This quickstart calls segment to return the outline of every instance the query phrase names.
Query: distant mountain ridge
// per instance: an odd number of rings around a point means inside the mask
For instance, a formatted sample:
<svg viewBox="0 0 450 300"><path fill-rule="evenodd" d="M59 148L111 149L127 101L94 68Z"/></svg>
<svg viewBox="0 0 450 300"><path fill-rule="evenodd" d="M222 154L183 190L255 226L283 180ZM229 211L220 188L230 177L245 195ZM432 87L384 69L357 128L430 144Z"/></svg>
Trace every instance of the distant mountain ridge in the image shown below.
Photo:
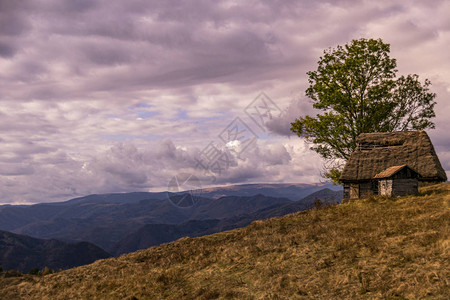
<svg viewBox="0 0 450 300"><path fill-rule="evenodd" d="M283 216L313 207L315 201L319 199L321 203L326 204L341 203L342 191L333 191L329 189L323 189L312 194L299 201L275 204L251 213L245 213L230 218L201 220L191 220L182 224L146 224L134 232L131 233L121 240L113 247L109 249L113 255L119 255L136 251L165 243L174 241L182 237L196 237L233 229L247 226L252 222L256 220L264 220L269 218Z"/></svg>
<svg viewBox="0 0 450 300"><path fill-rule="evenodd" d="M204 189L199 192L200 196L194 206L180 209L172 204L166 197L182 197L184 193L169 194L165 192L157 193L138 192L119 194L90 195L63 202L51 203L44 203L28 206L0 206L0 229L16 233L46 239L55 238L69 242L86 241L93 243L111 253L116 253L118 248L133 249L128 247L121 247L118 243L130 235L138 231L144 226L154 224L163 228L176 227L191 221L221 220L220 226L215 226L209 231L216 232L228 228L241 227L258 218L263 217L277 216L305 209L315 200L301 197L321 190L336 195L340 193L323 188L331 184L248 184ZM196 234L205 234L200 230L193 228L185 235ZM178 232L174 229L174 234L167 233L167 236L177 237L187 231ZM154 240L159 244L167 241L166 237L161 237ZM300 196L295 200L306 199L299 201L291 201L295 194ZM270 207L276 211L266 212ZM323 191L319 198L325 198ZM274 196L279 196L283 195L291 198ZM239 192L244 195L238 197ZM160 225L171 225L165 227Z"/></svg>
<svg viewBox="0 0 450 300"><path fill-rule="evenodd" d="M45 240L12 233L4 231L0 231L0 266L5 270L15 269L20 271L27 272L33 268L43 269L44 267L48 267L52 269L65 269L87 264L91 263L99 259L111 257L111 255L92 243L85 242L69 243L54 239Z"/></svg>
<svg viewBox="0 0 450 300"><path fill-rule="evenodd" d="M262 194L266 196L273 197L286 198L293 201L297 201L317 191L327 188L331 190L340 190L341 188L328 183L281 183L277 184L247 184L223 186L201 189L201 196L208 198L217 199L224 196L252 196L258 194Z"/></svg>
<svg viewBox="0 0 450 300"><path fill-rule="evenodd" d="M7 207L0 212L0 230L5 230L20 234L30 235L39 238L55 238L76 241L89 241L108 251L122 238L146 224L181 224L190 220L220 219L233 217L245 213L254 212L260 209L274 205L291 203L289 199L267 197L263 195L249 197L228 196L217 199L199 198L195 206L181 209L176 207L168 200L146 199L129 203L116 202L112 203L85 201L68 202L64 205L60 204L40 204L24 208Z"/></svg>
<svg viewBox="0 0 450 300"><path fill-rule="evenodd" d="M253 196L259 194L272 197L281 198L286 198L293 201L301 199L308 195L325 188L333 190L340 190L341 188L328 183L280 183L278 184L245 184L222 186L205 188L194 191L202 197L216 199L226 196ZM0 213L3 208L17 207L30 207L36 205L60 205L88 203L133 203L148 199L157 200L167 199L168 195L173 195L178 193L170 193L165 191L163 192L135 192L119 193L93 194L59 202L44 202L32 205L18 205L6 204L0 205ZM178 194L186 193L188 191L180 191Z"/></svg>

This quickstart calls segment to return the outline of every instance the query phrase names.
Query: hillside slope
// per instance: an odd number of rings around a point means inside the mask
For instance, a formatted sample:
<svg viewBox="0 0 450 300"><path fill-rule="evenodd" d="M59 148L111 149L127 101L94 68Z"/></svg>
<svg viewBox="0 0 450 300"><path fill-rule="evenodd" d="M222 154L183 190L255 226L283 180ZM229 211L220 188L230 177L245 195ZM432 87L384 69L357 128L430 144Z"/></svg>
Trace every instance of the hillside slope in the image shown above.
<svg viewBox="0 0 450 300"><path fill-rule="evenodd" d="M344 298L388 298L392 299L419 298L446 299L450 293L450 183L422 189L421 195L394 199L376 198L321 208L263 221L252 222L248 227L197 238L184 238L174 242L116 258L101 260L92 264L41 277L0 278L0 299L154 299L167 298L171 299L252 298L308 298L321 299Z"/></svg>

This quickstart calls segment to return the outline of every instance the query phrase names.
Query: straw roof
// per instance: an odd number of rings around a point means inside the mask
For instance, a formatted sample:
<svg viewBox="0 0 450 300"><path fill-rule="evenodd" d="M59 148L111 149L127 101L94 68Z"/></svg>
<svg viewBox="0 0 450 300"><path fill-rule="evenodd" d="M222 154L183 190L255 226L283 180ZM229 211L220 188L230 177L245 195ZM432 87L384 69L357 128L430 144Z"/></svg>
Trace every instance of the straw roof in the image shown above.
<svg viewBox="0 0 450 300"><path fill-rule="evenodd" d="M387 178L392 176L401 170L407 167L413 171L416 172L410 168L405 164L403 165L390 167L383 171L379 173L374 176L374 179L378 179Z"/></svg>
<svg viewBox="0 0 450 300"><path fill-rule="evenodd" d="M420 174L422 180L444 181L448 180L446 174L440 163L430 139L425 131L404 131L402 132L374 133L364 133L359 135L357 139L357 148L351 155L345 167L341 176L342 181L350 181L369 180L381 172L391 167L406 165Z"/></svg>

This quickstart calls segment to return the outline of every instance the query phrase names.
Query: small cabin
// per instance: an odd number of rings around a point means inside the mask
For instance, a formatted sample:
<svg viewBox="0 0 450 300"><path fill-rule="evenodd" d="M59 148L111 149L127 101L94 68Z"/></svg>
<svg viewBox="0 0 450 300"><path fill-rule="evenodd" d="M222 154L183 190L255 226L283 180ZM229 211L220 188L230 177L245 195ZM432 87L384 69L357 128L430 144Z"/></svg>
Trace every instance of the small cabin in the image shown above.
<svg viewBox="0 0 450 300"><path fill-rule="evenodd" d="M356 139L357 147L348 160L341 175L340 179L344 187L344 200L364 198L370 195L402 195L417 192L415 185L416 180L418 187L446 181L447 177L429 137L425 131L403 131L399 132L388 132L362 133Z"/></svg>
<svg viewBox="0 0 450 300"><path fill-rule="evenodd" d="M374 177L378 182L378 195L393 197L396 196L403 196L418 193L418 184L419 174L408 166L406 165L396 166L390 167L374 176Z"/></svg>

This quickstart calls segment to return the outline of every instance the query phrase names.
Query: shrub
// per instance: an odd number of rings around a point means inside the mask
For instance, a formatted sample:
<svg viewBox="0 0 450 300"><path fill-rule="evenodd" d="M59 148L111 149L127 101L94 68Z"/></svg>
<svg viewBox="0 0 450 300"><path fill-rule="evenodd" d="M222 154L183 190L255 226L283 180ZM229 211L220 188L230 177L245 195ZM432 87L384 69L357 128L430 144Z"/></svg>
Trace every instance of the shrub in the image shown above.
<svg viewBox="0 0 450 300"><path fill-rule="evenodd" d="M46 266L42 272L42 275L46 275L54 273L54 270L51 269Z"/></svg>
<svg viewBox="0 0 450 300"><path fill-rule="evenodd" d="M7 277L21 277L23 274L20 272L16 270L12 269L6 272L4 276Z"/></svg>
<svg viewBox="0 0 450 300"><path fill-rule="evenodd" d="M39 269L35 267L36 268L31 269L28 273L30 275L39 275Z"/></svg>

